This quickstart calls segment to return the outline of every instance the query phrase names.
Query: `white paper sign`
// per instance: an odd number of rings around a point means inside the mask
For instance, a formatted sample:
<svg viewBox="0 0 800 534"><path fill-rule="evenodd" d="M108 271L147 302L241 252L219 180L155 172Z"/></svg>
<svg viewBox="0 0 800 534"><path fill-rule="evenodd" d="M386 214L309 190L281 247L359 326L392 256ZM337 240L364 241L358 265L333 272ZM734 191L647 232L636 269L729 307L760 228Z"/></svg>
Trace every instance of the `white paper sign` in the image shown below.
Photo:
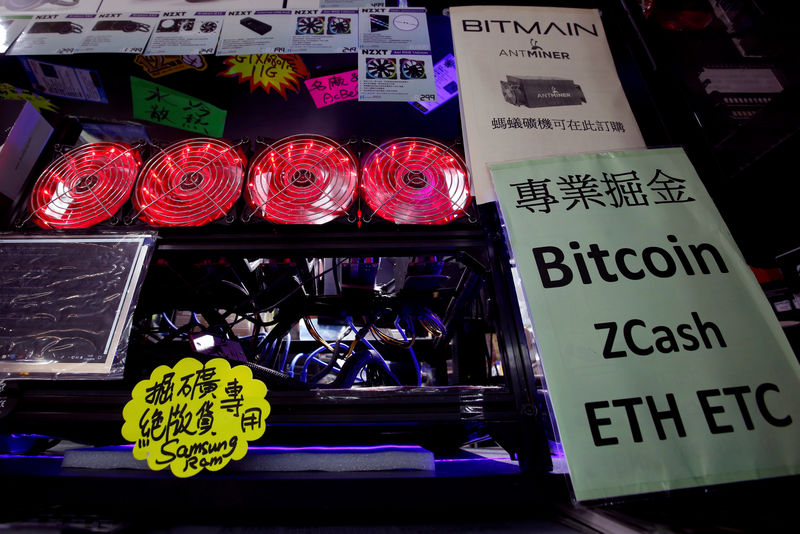
<svg viewBox="0 0 800 534"><path fill-rule="evenodd" d="M463 136L477 201L483 203L495 199L486 163L547 156L644 147L644 141L619 81L598 10L586 9L516 6L466 6L450 8L450 17L458 73Z"/></svg>
<svg viewBox="0 0 800 534"><path fill-rule="evenodd" d="M27 25L30 19L26 18L4 18L0 18L0 53L5 53L6 51L20 34Z"/></svg>
<svg viewBox="0 0 800 534"><path fill-rule="evenodd" d="M425 102L436 101L436 92L431 52L409 50L361 50L358 57L359 101L418 101Z"/></svg>
<svg viewBox="0 0 800 534"><path fill-rule="evenodd" d="M104 13L98 14L92 25L88 27L88 32L84 30L84 37L78 48L77 53L134 53L139 54L143 52L150 36L159 21L159 13L118 13Z"/></svg>
<svg viewBox="0 0 800 534"><path fill-rule="evenodd" d="M7 54L12 55L58 55L73 54L84 37L83 33L89 29L94 23L95 14L65 14L55 15L35 15L30 21L21 35Z"/></svg>
<svg viewBox="0 0 800 534"><path fill-rule="evenodd" d="M145 55L176 55L211 54L215 52L225 12L201 11L164 11L159 20L145 51Z"/></svg>
<svg viewBox="0 0 800 534"><path fill-rule="evenodd" d="M409 9L393 8L361 8L359 16L359 48L411 50L430 50L430 41L427 23L426 12L424 8Z"/></svg>
<svg viewBox="0 0 800 534"><path fill-rule="evenodd" d="M357 38L358 10L245 10L241 11L228 11L216 55L275 53L355 53L357 48Z"/></svg>

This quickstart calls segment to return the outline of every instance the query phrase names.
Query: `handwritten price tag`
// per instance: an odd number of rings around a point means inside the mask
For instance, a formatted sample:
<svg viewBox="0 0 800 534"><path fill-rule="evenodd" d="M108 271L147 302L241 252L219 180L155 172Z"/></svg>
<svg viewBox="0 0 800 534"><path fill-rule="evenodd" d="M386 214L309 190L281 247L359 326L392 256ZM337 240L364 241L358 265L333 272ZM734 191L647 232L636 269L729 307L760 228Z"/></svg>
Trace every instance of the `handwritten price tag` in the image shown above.
<svg viewBox="0 0 800 534"><path fill-rule="evenodd" d="M231 461L243 459L248 449L248 443L262 436L270 407L265 398L267 391L264 383L253 378L250 369L245 366L230 367L227 360L220 358L213 359L204 364L193 358L184 358L173 367L161 366L156 368L149 379L140 382L133 388L132 397L123 410L125 422L122 429L123 438L134 443L133 454L136 459L147 460L150 469L159 470L169 467L174 476L182 478L193 476L203 469L218 471Z"/></svg>
<svg viewBox="0 0 800 534"><path fill-rule="evenodd" d="M304 82L310 93L317 108L321 108L341 101L358 99L358 70L353 70L346 72L307 80Z"/></svg>

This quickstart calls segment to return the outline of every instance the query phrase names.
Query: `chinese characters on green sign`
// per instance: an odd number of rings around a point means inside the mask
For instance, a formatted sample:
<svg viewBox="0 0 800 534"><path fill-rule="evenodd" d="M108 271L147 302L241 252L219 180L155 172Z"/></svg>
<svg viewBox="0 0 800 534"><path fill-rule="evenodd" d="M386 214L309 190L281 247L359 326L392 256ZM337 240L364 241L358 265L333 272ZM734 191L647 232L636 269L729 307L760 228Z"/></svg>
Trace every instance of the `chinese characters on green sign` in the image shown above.
<svg viewBox="0 0 800 534"><path fill-rule="evenodd" d="M800 367L768 303L689 160L680 148L571 156L489 165L526 299L552 407L578 501L800 473Z"/></svg>
<svg viewBox="0 0 800 534"><path fill-rule="evenodd" d="M226 118L226 111L218 108L202 100L158 84L131 76L131 83L134 117L156 123L198 133L217 138L222 137Z"/></svg>

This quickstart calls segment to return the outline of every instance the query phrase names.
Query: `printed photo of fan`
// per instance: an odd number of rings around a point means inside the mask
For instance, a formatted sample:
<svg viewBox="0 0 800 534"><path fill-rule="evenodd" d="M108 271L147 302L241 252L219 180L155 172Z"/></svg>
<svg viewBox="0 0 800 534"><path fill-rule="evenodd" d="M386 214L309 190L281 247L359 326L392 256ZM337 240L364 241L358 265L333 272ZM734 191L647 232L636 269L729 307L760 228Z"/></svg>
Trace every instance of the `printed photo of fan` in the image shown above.
<svg viewBox="0 0 800 534"><path fill-rule="evenodd" d="M401 67L400 71L401 79L424 79L426 78L424 61L411 59L401 58L400 63Z"/></svg>
<svg viewBox="0 0 800 534"><path fill-rule="evenodd" d="M366 63L367 77L373 79L396 79L397 75L396 60L388 58L367 58Z"/></svg>
<svg viewBox="0 0 800 534"><path fill-rule="evenodd" d="M136 149L126 144L101 142L87 144L74 148L49 165L38 177L28 203L29 215L23 223L33 219L40 227L64 229L86 228L114 217L128 199L142 163L140 155Z"/></svg>
<svg viewBox="0 0 800 534"><path fill-rule="evenodd" d="M249 170L244 195L250 211L243 219L248 220L255 215L277 224L323 224L346 214L357 194L358 174L358 164L354 155L348 147L326 137L315 135L298 135L285 138L267 146L253 161Z"/></svg>
<svg viewBox="0 0 800 534"><path fill-rule="evenodd" d="M375 147L362 163L361 193L369 209L363 220L369 223L374 215L398 224L444 224L463 216L472 199L467 168L461 156L452 148L433 140L421 138L398 138Z"/></svg>
<svg viewBox="0 0 800 534"><path fill-rule="evenodd" d="M298 17L297 21L296 30L296 35L312 35L323 34L325 25L324 21L324 17Z"/></svg>
<svg viewBox="0 0 800 534"><path fill-rule="evenodd" d="M151 225L176 227L199 226L226 216L240 195L246 161L238 146L225 141L211 138L197 138L178 142L158 151L144 166L134 191L133 202L136 213L132 218L141 217Z"/></svg>
<svg viewBox="0 0 800 534"><path fill-rule="evenodd" d="M336 17L330 16L327 21L327 33L332 35L351 34L351 19L346 17Z"/></svg>
<svg viewBox="0 0 800 534"><path fill-rule="evenodd" d="M505 101L517 106L526 105L527 100L525 93L520 84L505 81L501 81L501 88Z"/></svg>

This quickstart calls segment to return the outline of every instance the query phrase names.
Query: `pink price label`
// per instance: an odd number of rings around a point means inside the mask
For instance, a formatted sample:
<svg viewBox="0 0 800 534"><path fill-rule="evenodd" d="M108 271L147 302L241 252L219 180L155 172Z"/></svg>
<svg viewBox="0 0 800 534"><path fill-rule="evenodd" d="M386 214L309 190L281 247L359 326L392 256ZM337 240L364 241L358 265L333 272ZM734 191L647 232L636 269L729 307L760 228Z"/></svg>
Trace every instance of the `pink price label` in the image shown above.
<svg viewBox="0 0 800 534"><path fill-rule="evenodd" d="M305 80L305 84L311 95L317 108L321 108L339 102L349 100L353 100L358 98L358 70L353 70L346 72Z"/></svg>

